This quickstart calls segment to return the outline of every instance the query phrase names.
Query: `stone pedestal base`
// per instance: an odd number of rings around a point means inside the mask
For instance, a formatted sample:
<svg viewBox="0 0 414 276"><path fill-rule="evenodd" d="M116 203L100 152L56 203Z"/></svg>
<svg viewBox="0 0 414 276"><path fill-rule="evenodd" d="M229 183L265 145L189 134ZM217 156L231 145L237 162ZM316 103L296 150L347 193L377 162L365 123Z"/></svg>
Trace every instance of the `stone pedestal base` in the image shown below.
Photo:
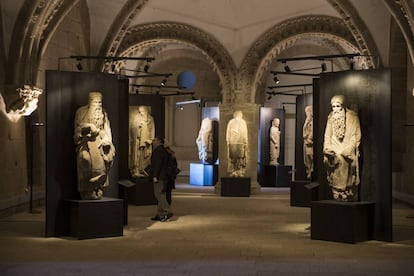
<svg viewBox="0 0 414 276"><path fill-rule="evenodd" d="M121 199L107 198L103 198L99 200L65 200L64 202L69 218L69 223L70 235L80 239L101 238L106 237L123 236L124 209L123 200Z"/></svg>
<svg viewBox="0 0 414 276"><path fill-rule="evenodd" d="M332 200L324 200L322 201L315 201L311 202L311 239L351 243L355 243L373 239L375 203L371 202L340 202Z"/></svg>
<svg viewBox="0 0 414 276"><path fill-rule="evenodd" d="M251 196L250 195L250 190L251 186L250 179L249 177L222 177L221 180L221 196L247 197Z"/></svg>

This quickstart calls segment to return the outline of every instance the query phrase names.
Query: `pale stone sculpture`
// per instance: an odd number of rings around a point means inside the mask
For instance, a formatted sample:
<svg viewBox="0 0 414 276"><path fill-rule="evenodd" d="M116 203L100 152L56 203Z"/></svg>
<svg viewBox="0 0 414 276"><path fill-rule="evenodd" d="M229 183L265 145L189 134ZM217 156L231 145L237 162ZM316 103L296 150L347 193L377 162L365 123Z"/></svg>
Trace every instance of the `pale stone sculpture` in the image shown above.
<svg viewBox="0 0 414 276"><path fill-rule="evenodd" d="M82 199L101 199L105 187L109 186L108 173L113 161L115 154L115 148L112 142L112 138L110 122L106 112L102 107L102 94L99 92L91 92L89 95L89 105L78 108L75 115L75 120L74 141L76 145L77 159L78 185L78 190Z"/></svg>
<svg viewBox="0 0 414 276"><path fill-rule="evenodd" d="M308 179L311 179L311 177L313 170L313 160L314 156L313 151L313 110L312 106L306 106L305 108L305 112L306 116L303 127L303 153L304 163L306 171L306 175Z"/></svg>
<svg viewBox="0 0 414 276"><path fill-rule="evenodd" d="M150 166L150 160L152 152L152 141L155 135L155 125L153 117L150 114L148 106L140 106L137 108L130 108L130 135L129 139L130 143L129 153L130 151L129 160L129 165L131 176L135 178L148 176L145 169Z"/></svg>
<svg viewBox="0 0 414 276"><path fill-rule="evenodd" d="M209 118L204 118L201 123L201 125L198 136L196 139L196 142L198 150L199 155L199 159L201 163L206 163L210 161L212 161L213 155L213 121Z"/></svg>
<svg viewBox="0 0 414 276"><path fill-rule="evenodd" d="M245 175L246 159L246 153L248 141L248 134L247 125L240 110L236 110L233 115L233 119L228 122L226 134L226 139L228 150L228 172L230 176L240 177Z"/></svg>
<svg viewBox="0 0 414 276"><path fill-rule="evenodd" d="M279 165L278 159L280 154L280 129L279 131L280 119L275 117L272 121L272 125L270 129L269 138L269 143L270 149L269 147L270 153L270 165Z"/></svg>
<svg viewBox="0 0 414 276"><path fill-rule="evenodd" d="M323 153L325 157L323 161L327 171L327 179L331 187L334 199L341 201L358 201L358 186L360 182L359 173L359 147L361 139L361 134L359 118L356 112L347 108L345 104L345 97L342 95L335 95L331 100L332 111L328 116L324 139Z"/></svg>

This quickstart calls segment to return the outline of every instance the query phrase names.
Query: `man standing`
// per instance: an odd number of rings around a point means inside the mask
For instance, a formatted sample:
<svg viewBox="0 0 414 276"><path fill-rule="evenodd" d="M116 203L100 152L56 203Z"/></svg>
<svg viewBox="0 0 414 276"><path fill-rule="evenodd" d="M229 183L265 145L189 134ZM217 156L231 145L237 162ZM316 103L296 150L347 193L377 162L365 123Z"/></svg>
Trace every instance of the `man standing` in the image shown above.
<svg viewBox="0 0 414 276"><path fill-rule="evenodd" d="M356 112L346 108L344 95L334 95L331 100L332 111L328 117L325 133L323 151L324 157L323 161L327 171L327 179L331 187L334 199L341 201L358 201L358 186L360 182L359 175L359 147L361 139L360 121Z"/></svg>
<svg viewBox="0 0 414 276"><path fill-rule="evenodd" d="M152 140L153 150L151 157L151 169L153 177L154 191L154 195L158 202L157 209L157 215L151 218L153 220L166 221L173 215L170 211L170 206L166 198L167 172L168 154L164 146L164 142L162 138L157 136Z"/></svg>
<svg viewBox="0 0 414 276"><path fill-rule="evenodd" d="M78 190L82 199L99 199L103 196L103 188L109 186L108 173L113 161L115 154L115 148L112 142L112 137L110 124L107 113L102 107L102 94L99 92L89 92L89 105L80 107L76 112L75 118L74 141L76 145L77 158Z"/></svg>

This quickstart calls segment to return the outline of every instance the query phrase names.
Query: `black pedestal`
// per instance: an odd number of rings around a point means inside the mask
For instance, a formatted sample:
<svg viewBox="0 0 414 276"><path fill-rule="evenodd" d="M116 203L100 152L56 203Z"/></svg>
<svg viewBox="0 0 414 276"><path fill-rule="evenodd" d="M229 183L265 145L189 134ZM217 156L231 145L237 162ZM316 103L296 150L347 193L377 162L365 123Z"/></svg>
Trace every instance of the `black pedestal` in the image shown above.
<svg viewBox="0 0 414 276"><path fill-rule="evenodd" d="M69 235L80 239L99 238L106 237L123 236L124 207L122 199L107 198L103 198L99 200L64 200L65 207L69 216Z"/></svg>
<svg viewBox="0 0 414 276"><path fill-rule="evenodd" d="M129 193L136 184L130 180L128 179L118 180L119 196L120 198L124 200L124 204L123 202L124 208L124 225L128 225L128 195Z"/></svg>
<svg viewBox="0 0 414 276"><path fill-rule="evenodd" d="M222 177L221 180L221 196L247 197L251 196L250 195L251 179L248 177Z"/></svg>
<svg viewBox="0 0 414 276"><path fill-rule="evenodd" d="M261 179L260 185L263 187L290 187L291 183L292 166L278 165L277 166L271 165L266 165L262 167L261 174L262 174Z"/></svg>
<svg viewBox="0 0 414 276"><path fill-rule="evenodd" d="M355 243L373 239L374 218L375 206L375 202L340 202L333 200L325 200L321 201L315 201L311 202L311 239L351 243Z"/></svg>
<svg viewBox="0 0 414 276"><path fill-rule="evenodd" d="M218 179L218 165L211 164L191 163L190 164L190 185L205 186L214 186L216 183Z"/></svg>
<svg viewBox="0 0 414 276"><path fill-rule="evenodd" d="M127 200L129 204L140 205L156 205L157 201L154 194L154 189L152 179L146 178L141 178L135 180L136 185L132 186L133 187L128 188L127 195Z"/></svg>
<svg viewBox="0 0 414 276"><path fill-rule="evenodd" d="M314 182L304 181L294 181L291 183L290 194L290 204L291 206L302 207L310 207L311 205L311 201L317 201L319 197L319 184Z"/></svg>

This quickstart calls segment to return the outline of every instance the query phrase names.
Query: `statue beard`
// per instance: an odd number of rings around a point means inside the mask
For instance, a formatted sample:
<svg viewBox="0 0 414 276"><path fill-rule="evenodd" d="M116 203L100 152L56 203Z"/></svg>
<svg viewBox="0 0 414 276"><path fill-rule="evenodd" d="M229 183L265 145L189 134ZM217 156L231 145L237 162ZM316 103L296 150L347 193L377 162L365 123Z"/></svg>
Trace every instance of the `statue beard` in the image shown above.
<svg viewBox="0 0 414 276"><path fill-rule="evenodd" d="M104 116L103 112L102 107L95 107L89 110L89 119L90 123L94 124L98 129L102 129L103 127L104 120Z"/></svg>
<svg viewBox="0 0 414 276"><path fill-rule="evenodd" d="M333 131L334 135L341 141L342 141L345 135L345 124L346 118L345 113L345 109L338 111L333 111L332 123Z"/></svg>

